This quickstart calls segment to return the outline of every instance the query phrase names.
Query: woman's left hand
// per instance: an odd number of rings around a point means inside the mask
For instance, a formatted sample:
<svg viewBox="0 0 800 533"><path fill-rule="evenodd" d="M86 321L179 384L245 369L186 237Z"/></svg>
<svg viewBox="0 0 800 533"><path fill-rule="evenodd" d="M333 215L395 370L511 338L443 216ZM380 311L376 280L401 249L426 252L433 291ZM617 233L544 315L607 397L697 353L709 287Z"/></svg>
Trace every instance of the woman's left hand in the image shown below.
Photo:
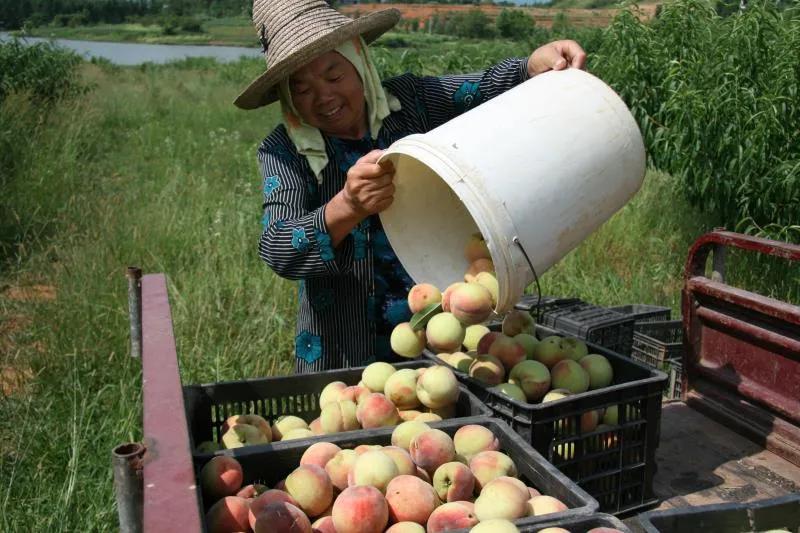
<svg viewBox="0 0 800 533"><path fill-rule="evenodd" d="M581 69L585 69L586 57L586 53L578 43L572 40L560 40L548 43L536 49L529 58L527 67L529 76L534 76L550 70L561 70L571 67Z"/></svg>

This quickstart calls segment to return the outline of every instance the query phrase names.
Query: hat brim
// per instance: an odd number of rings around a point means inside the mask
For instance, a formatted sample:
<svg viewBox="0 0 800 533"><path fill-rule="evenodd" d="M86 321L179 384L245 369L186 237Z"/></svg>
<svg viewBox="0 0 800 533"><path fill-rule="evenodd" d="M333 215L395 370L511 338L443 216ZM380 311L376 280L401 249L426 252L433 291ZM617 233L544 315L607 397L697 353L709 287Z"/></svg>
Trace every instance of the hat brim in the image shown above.
<svg viewBox="0 0 800 533"><path fill-rule="evenodd" d="M282 80L290 76L293 72L318 56L335 48L349 39L360 35L364 40L368 44L396 25L401 17L400 11L396 9L386 9L363 16L344 24L322 37L301 48L269 68L257 78L234 100L234 104L238 107L245 110L256 109L274 102L278 100L277 84Z"/></svg>

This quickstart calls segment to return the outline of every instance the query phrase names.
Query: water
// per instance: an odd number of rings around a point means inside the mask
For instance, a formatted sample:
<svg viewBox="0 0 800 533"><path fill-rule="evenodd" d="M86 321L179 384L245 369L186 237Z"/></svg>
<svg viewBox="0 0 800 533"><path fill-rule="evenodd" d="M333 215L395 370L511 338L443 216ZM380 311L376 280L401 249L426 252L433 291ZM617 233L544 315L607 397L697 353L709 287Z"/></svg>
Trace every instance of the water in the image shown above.
<svg viewBox="0 0 800 533"><path fill-rule="evenodd" d="M259 48L252 48L228 46L168 45L70 40L66 39L50 39L30 37L25 37L22 41L26 43L52 42L62 47L72 50L88 59L92 57L104 58L118 65L139 65L147 62L156 63L164 63L183 59L189 57L210 57L222 62L237 61L241 56L263 58L263 54ZM0 32L0 41L12 39L11 35L7 32Z"/></svg>

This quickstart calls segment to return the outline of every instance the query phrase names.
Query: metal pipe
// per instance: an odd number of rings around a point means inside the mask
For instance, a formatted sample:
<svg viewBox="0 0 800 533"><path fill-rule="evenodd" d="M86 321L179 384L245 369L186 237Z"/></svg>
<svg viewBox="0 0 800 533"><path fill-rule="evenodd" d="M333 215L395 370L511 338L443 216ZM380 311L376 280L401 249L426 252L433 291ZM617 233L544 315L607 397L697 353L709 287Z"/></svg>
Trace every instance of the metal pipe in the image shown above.
<svg viewBox="0 0 800 533"><path fill-rule="evenodd" d="M120 529L120 533L143 533L143 492L142 459L146 449L141 443L126 443L118 446L112 450L112 458L115 495L117 504Z"/></svg>
<svg viewBox="0 0 800 533"><path fill-rule="evenodd" d="M142 313L141 290L141 282L142 272L140 268L136 267L128 267L126 274L128 281L128 293L131 342L131 356L135 358L141 358L142 348Z"/></svg>

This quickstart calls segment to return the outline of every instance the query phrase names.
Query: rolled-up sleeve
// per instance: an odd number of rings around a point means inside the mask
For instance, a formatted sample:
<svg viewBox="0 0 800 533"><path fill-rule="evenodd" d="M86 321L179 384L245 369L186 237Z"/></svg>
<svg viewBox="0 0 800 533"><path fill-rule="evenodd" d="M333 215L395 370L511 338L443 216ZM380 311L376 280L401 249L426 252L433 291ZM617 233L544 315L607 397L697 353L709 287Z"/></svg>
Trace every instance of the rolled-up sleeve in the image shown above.
<svg viewBox="0 0 800 533"><path fill-rule="evenodd" d="M317 206L312 205L312 194L308 187L309 180L298 166L285 160L271 152L269 147L262 145L257 154L262 175L263 193L263 205L262 232L259 243L259 256L280 276L293 280L344 274L352 268L353 247L351 238L346 239L334 249L325 221L325 205Z"/></svg>
<svg viewBox="0 0 800 533"><path fill-rule="evenodd" d="M426 109L430 128L434 128L525 81L529 78L527 70L527 58L511 58L503 61L481 72L469 74L434 77L428 76L417 78L417 92L421 97Z"/></svg>

